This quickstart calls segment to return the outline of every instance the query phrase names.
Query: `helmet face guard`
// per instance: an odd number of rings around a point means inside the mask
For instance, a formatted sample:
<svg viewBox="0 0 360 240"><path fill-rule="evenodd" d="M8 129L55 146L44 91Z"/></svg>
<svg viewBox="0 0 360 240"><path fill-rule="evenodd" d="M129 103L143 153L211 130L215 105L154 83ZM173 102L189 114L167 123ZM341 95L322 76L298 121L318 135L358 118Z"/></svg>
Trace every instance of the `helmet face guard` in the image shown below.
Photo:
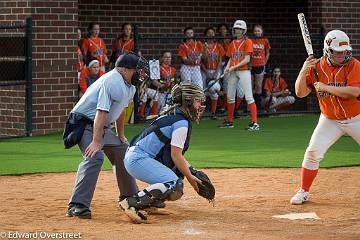
<svg viewBox="0 0 360 240"><path fill-rule="evenodd" d="M131 81L131 85L138 86L143 82L147 81L149 78L149 64L147 60L143 57L138 55L138 54L132 52L128 52L120 56L117 60L115 64L116 69L117 68L121 68L134 69L136 70L132 77Z"/></svg>

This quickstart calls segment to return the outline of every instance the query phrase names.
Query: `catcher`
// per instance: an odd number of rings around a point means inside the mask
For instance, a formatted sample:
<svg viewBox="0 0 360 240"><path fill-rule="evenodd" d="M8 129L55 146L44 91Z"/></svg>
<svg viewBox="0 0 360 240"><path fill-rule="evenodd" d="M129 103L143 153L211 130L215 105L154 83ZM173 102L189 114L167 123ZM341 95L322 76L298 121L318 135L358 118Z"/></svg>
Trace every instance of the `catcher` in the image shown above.
<svg viewBox="0 0 360 240"><path fill-rule="evenodd" d="M191 121L198 123L205 107L203 104L205 100L204 94L201 88L196 85L188 83L181 83L173 87L172 92L172 96L173 105L166 110L167 115L161 116L157 118L137 136L131 141L130 146L125 156L124 164L126 169L130 175L137 179L150 184L148 187L134 195L126 198L119 203L121 207L129 218L135 223L146 223L147 218L140 210L147 209L152 206L160 206L165 207L164 200L174 201L180 199L183 194L183 188L184 184L183 180L184 176L197 193L211 201L215 198L215 190L206 174L191 167L183 155L188 150L191 133Z"/></svg>

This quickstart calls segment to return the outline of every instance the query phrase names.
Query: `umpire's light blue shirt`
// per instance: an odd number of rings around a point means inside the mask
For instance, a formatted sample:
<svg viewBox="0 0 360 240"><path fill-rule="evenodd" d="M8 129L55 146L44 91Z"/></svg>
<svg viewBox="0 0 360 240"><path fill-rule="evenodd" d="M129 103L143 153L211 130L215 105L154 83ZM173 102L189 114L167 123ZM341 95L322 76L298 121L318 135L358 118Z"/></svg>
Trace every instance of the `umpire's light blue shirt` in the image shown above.
<svg viewBox="0 0 360 240"><path fill-rule="evenodd" d="M127 83L116 69L114 69L109 72L103 75L89 87L79 101L72 110L71 112L82 114L93 120L95 119L96 110L100 110L108 112L108 117L107 121L105 125L107 126L111 123L117 120L122 112L128 105L132 100L136 91L135 87Z"/></svg>

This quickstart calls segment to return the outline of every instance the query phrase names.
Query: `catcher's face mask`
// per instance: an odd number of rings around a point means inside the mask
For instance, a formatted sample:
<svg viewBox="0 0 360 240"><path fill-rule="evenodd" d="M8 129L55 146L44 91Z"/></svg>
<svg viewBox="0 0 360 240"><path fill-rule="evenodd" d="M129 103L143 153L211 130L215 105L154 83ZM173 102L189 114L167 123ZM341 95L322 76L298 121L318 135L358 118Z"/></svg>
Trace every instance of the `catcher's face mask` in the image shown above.
<svg viewBox="0 0 360 240"><path fill-rule="evenodd" d="M194 98L193 103L193 107L195 111L194 112L194 117L193 117L195 122L198 124L204 111L206 106L205 105L205 100L204 98L196 97L198 98Z"/></svg>

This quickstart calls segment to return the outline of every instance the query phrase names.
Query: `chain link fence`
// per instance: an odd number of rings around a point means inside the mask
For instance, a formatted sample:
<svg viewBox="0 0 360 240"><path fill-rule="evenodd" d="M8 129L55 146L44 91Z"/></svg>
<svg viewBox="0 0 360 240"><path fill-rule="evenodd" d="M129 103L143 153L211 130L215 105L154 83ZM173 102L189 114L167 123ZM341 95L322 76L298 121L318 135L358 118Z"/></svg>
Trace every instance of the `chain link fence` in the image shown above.
<svg viewBox="0 0 360 240"><path fill-rule="evenodd" d="M271 111L267 111L264 106L258 106L258 114L267 116L273 114L298 114L319 112L318 103L314 94L306 98L300 99L295 97L294 90L294 84L299 71L303 63L307 56L302 37L300 31L299 34L287 35L276 35L266 36L269 40L271 46L270 57L266 65L264 79L271 77L273 69L278 66L281 70L281 75L287 83L290 91L295 98L295 102L290 106L277 112ZM140 51L148 60L156 59L161 61L165 52L172 53L171 64L176 70L176 75L174 78L177 82L186 81L186 75L193 76L195 71L201 74L195 73L196 77L200 79L196 81L205 89L208 87L209 77L201 66L204 62L203 56L198 56L201 63L196 71L193 67L184 67L183 63L178 55L179 46L184 40L184 35L178 35L141 34L135 25L134 36L136 51ZM323 39L323 35L312 35L314 54L317 58L322 55ZM162 99L153 99L159 96L159 88L152 86L154 94L148 94L146 114L151 114L150 109L153 101ZM211 116L211 97L208 90L206 91L207 99L207 107L204 116ZM216 114L220 116L224 115L223 106L221 102L226 100L222 100L220 95L216 108ZM248 115L246 103L244 99L239 108L238 115ZM203 46L209 39L207 36L194 36L194 40L201 42ZM216 36L210 39L216 42L233 38L232 36L224 37ZM222 78L219 82L221 86L220 93L226 92L223 84L224 82ZM137 99L140 107L144 100ZM221 73L219 73L212 77L216 79ZM251 33L248 37L252 38ZM159 109L161 109L161 103ZM140 110L134 112L142 111Z"/></svg>
<svg viewBox="0 0 360 240"><path fill-rule="evenodd" d="M31 18L26 18L23 24L0 24L0 97L1 101L0 112L0 138L19 136L30 136L32 131L32 86L31 47L32 23Z"/></svg>

